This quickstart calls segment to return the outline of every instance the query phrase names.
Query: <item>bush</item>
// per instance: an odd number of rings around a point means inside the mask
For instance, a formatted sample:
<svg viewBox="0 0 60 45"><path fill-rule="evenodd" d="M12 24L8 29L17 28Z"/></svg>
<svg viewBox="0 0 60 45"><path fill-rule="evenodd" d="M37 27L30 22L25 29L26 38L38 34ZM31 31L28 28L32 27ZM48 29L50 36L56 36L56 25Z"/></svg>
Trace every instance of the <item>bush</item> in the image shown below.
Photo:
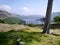
<svg viewBox="0 0 60 45"><path fill-rule="evenodd" d="M32 24L28 24L28 26L32 27L36 27L37 25L30 23Z"/></svg>
<svg viewBox="0 0 60 45"><path fill-rule="evenodd" d="M60 22L60 16L56 16L55 18L54 16L54 22Z"/></svg>
<svg viewBox="0 0 60 45"><path fill-rule="evenodd" d="M3 20L0 19L0 23L3 23Z"/></svg>

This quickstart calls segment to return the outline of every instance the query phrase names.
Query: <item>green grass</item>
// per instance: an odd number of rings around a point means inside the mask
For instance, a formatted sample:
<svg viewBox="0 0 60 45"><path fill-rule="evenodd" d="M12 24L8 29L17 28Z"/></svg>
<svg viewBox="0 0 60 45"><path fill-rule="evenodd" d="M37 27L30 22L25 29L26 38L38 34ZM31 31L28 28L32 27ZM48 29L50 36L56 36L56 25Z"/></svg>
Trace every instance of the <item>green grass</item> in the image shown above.
<svg viewBox="0 0 60 45"><path fill-rule="evenodd" d="M1 32L0 35L0 45L18 45L17 42L18 44L17 39L21 38L20 39L22 40L19 40L25 42L26 45L60 45L60 36L58 35L46 34L41 34L41 30L25 30L23 31L15 31L5 32Z"/></svg>

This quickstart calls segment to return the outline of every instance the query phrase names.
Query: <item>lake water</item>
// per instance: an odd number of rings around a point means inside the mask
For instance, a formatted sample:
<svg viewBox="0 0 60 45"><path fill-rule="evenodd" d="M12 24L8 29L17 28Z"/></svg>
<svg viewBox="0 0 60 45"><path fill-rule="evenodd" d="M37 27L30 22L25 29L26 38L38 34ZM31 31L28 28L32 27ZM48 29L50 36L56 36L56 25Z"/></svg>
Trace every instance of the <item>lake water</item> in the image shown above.
<svg viewBox="0 0 60 45"><path fill-rule="evenodd" d="M44 24L44 22L34 19L21 19L27 22L25 23L28 24L32 24L30 23L35 24Z"/></svg>

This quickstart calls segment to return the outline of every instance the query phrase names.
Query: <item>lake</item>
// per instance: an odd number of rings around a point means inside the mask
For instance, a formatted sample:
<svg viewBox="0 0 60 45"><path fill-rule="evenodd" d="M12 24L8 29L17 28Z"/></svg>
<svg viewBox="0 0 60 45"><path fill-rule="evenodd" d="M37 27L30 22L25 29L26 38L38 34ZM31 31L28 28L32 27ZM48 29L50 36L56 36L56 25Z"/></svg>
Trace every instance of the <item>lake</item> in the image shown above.
<svg viewBox="0 0 60 45"><path fill-rule="evenodd" d="M28 24L32 24L30 23L35 24L43 24L45 23L39 20L33 19L21 19L27 22L25 23Z"/></svg>

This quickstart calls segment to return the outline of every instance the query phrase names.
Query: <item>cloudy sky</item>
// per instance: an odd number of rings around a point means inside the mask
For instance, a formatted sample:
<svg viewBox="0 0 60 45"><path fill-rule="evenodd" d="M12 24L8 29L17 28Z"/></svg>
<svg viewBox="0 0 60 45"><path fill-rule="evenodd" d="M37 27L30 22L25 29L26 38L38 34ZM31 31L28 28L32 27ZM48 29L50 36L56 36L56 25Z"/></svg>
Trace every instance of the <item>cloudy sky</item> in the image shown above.
<svg viewBox="0 0 60 45"><path fill-rule="evenodd" d="M0 0L0 10L5 10L10 12L15 13L26 15L42 15L40 14L45 15L47 4L48 0ZM60 0L54 0L53 4L53 8L52 12L60 12L60 5L59 7L60 3Z"/></svg>

